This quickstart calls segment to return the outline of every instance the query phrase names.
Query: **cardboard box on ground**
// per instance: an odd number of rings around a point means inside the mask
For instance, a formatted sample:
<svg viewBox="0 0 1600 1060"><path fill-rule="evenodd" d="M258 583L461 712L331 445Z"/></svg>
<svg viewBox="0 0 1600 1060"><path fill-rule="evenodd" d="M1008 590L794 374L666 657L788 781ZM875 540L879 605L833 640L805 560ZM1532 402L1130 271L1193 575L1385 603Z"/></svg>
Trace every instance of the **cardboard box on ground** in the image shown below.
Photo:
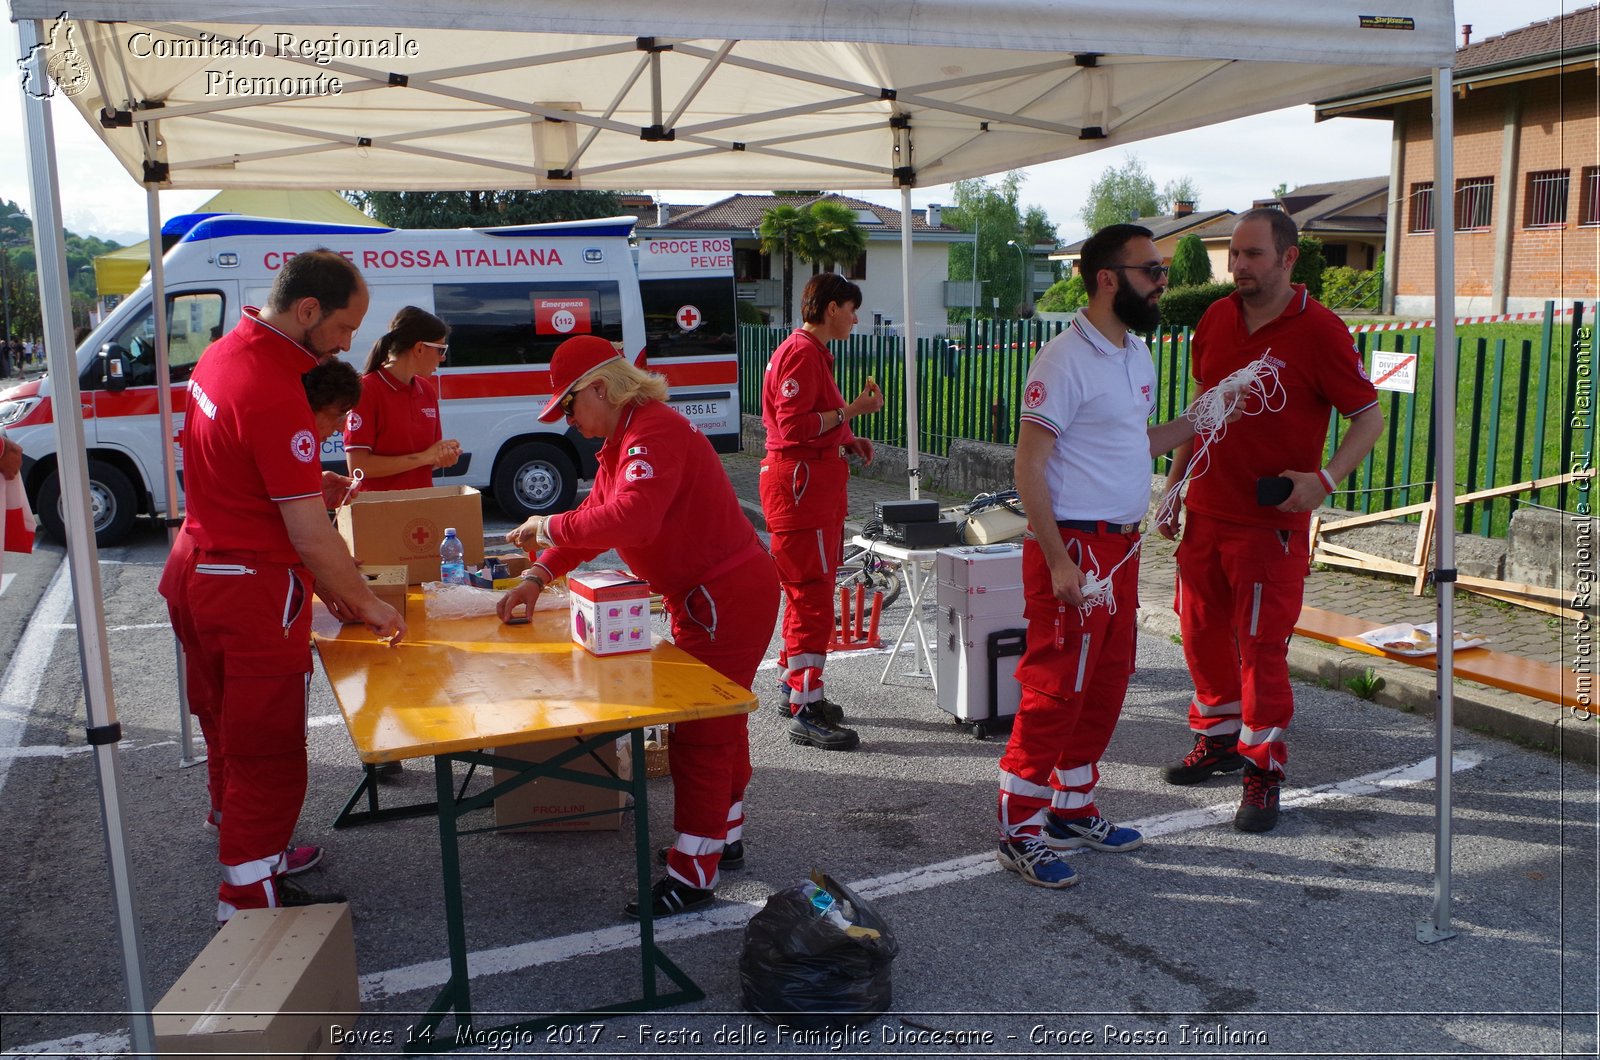
<svg viewBox="0 0 1600 1060"><path fill-rule="evenodd" d="M340 1052L335 1028L352 1029L360 1010L352 922L348 904L241 910L214 937L153 1010L157 1054L232 1054L302 1056Z"/></svg>
<svg viewBox="0 0 1600 1060"><path fill-rule="evenodd" d="M495 817L497 827L528 822L524 826L505 830L542 832L615 830L621 827L621 812L611 812L559 821L535 820L603 810L620 811L630 804L626 792L542 776L495 799ZM623 780L632 778L631 742L625 735L573 760L565 767L575 772L601 776L611 773ZM543 762L572 747L575 737L497 748L494 753L531 762ZM493 781L497 784L513 776L509 770L495 769Z"/></svg>
<svg viewBox="0 0 1600 1060"><path fill-rule="evenodd" d="M357 494L349 504L339 510L337 520L338 531L359 563L366 565L406 565L410 584L439 580L440 568L439 549L447 528L455 528L464 548L464 560L469 567L483 562L483 528L481 494L475 489L461 485Z"/></svg>

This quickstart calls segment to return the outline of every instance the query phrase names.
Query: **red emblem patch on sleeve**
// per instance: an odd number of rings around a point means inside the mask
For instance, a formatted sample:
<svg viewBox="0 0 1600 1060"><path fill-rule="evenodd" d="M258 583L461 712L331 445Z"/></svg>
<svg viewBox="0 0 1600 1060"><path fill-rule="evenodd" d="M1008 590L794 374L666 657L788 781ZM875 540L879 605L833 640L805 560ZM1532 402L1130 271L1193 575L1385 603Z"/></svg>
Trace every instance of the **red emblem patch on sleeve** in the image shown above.
<svg viewBox="0 0 1600 1060"><path fill-rule="evenodd" d="M1039 407L1046 398L1046 389L1043 383L1037 379L1027 385L1024 398L1026 407L1031 409Z"/></svg>

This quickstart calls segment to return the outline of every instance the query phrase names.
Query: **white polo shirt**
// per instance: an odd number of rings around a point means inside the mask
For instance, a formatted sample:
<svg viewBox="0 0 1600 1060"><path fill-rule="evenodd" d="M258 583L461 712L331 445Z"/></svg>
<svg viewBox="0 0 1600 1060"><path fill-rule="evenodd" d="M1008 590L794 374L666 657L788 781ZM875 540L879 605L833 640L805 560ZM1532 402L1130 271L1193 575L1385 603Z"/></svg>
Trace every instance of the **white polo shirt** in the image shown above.
<svg viewBox="0 0 1600 1060"><path fill-rule="evenodd" d="M1100 520L1116 523L1138 523L1149 508L1151 471L1147 425L1155 403L1155 369L1147 346L1130 331L1121 347L1113 346L1080 312L1061 334L1046 344L1033 362L1024 391L1021 422L1037 424L1057 436L1045 471L1055 519Z"/></svg>

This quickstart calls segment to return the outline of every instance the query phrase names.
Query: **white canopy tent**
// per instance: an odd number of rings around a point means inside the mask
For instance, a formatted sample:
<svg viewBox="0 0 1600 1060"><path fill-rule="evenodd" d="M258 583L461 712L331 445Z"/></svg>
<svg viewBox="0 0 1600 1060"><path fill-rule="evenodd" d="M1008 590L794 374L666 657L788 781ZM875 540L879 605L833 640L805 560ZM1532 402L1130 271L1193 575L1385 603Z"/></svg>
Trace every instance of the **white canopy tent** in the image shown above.
<svg viewBox="0 0 1600 1060"><path fill-rule="evenodd" d="M1455 35L1450 0L1328 1L1297 6L1240 0L976 0L907 3L894 0L750 0L734 5L648 0L606 5L528 0L403 0L373 5L215 0L197 10L189 0L83 0L58 24L59 2L11 0L24 47L44 44L32 67L27 124L34 208L42 290L58 407L72 407L64 270L49 110L40 102L46 61L59 86L134 178L150 190L152 234L160 228L155 189L249 186L383 189L892 187L901 190L903 251L910 260L910 188L977 176L1205 125L1435 71L1439 186L1450 187L1449 76ZM63 477L93 731L115 726L88 513L81 424L60 422ZM1431 933L1442 938L1448 925L1449 648L1441 662L1438 883ZM119 869L132 1009L144 1009L125 868ZM911 491L916 494L915 334L906 330ZM111 834L115 832L115 756L107 746L100 757ZM1439 226L1440 297L1451 294L1450 226ZM1448 469L1454 400L1435 401ZM1448 521L1440 521L1439 569L1454 566ZM1453 361L1437 361L1439 393L1454 395ZM1440 584L1440 622L1453 629L1448 576ZM1438 487L1442 511L1453 510L1448 473ZM1438 349L1454 348L1451 325L1442 319ZM906 268L904 321L913 321Z"/></svg>

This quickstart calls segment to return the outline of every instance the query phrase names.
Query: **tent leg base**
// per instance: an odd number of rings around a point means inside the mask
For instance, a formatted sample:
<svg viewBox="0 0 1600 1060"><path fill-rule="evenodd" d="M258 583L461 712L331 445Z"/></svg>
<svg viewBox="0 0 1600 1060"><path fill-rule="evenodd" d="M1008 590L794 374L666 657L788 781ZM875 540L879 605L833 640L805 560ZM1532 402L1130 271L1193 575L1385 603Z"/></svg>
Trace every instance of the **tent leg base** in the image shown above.
<svg viewBox="0 0 1600 1060"><path fill-rule="evenodd" d="M1455 937L1458 932L1447 927L1439 928L1431 918L1417 922L1416 940L1422 944L1434 944Z"/></svg>

